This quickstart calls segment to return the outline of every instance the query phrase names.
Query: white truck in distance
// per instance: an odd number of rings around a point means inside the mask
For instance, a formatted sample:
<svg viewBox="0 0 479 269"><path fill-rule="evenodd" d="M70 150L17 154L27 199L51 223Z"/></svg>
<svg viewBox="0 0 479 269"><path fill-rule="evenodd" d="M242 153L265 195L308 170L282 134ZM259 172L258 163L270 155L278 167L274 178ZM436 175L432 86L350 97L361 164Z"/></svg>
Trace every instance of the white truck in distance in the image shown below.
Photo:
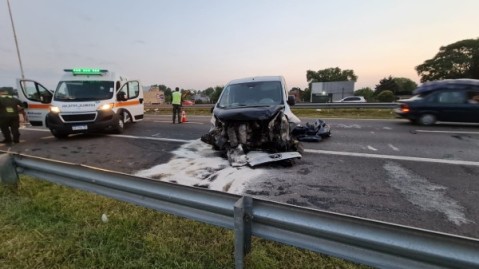
<svg viewBox="0 0 479 269"><path fill-rule="evenodd" d="M57 138L65 138L70 134L109 131L122 134L125 123L142 121L144 114L143 93L139 80L128 80L124 77L104 69L80 68L74 69L64 69L65 73L58 83L56 90L52 92L36 81L21 79L17 80L17 84L19 99L26 104L27 117L32 126L42 126L50 129L51 133Z"/></svg>

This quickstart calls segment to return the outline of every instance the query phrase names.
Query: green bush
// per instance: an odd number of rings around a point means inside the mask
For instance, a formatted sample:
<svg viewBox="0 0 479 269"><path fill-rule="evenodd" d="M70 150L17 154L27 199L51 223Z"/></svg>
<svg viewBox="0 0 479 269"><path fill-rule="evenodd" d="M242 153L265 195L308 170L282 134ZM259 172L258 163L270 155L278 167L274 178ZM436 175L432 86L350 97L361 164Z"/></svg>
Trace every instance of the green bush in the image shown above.
<svg viewBox="0 0 479 269"><path fill-rule="evenodd" d="M388 90L385 90L378 94L376 97L379 102L392 102L396 100L396 98L392 91Z"/></svg>

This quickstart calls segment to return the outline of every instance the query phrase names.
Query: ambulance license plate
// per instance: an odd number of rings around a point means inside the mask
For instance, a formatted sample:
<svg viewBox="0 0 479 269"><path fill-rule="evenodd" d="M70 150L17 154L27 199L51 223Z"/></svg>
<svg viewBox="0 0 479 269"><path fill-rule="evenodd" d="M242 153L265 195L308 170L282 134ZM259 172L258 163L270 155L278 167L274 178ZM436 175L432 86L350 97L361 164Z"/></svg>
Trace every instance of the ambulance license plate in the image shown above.
<svg viewBox="0 0 479 269"><path fill-rule="evenodd" d="M87 130L88 128L88 126L86 125L75 125L77 126L72 126L72 130Z"/></svg>

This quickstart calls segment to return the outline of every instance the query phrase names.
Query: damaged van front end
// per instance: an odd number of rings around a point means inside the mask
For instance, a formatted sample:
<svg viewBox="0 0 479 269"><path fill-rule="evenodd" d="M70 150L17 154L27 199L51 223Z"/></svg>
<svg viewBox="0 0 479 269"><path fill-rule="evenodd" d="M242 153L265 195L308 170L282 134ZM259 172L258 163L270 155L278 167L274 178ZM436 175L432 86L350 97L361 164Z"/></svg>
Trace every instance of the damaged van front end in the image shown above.
<svg viewBox="0 0 479 269"><path fill-rule="evenodd" d="M277 77L256 77L232 81L226 85L218 101L213 110L212 122L213 126L208 133L202 136L201 140L213 146L214 149L219 150L225 153L232 166L248 165L253 166L270 162L291 160L301 158L302 145L292 134L292 130L300 124L300 120L292 113L289 106L294 104L294 98L288 97L283 77Z"/></svg>
<svg viewBox="0 0 479 269"><path fill-rule="evenodd" d="M215 119L215 126L206 134L202 137L202 141L212 145L214 149L224 151L232 166L240 166L248 163L252 166L264 163L257 159L262 159L266 162L278 161L295 158L301 158L302 147L299 141L293 138L290 131L291 126L286 115L284 114L282 105L263 108L243 108L233 111L219 111L214 115ZM251 162L254 157L255 161Z"/></svg>

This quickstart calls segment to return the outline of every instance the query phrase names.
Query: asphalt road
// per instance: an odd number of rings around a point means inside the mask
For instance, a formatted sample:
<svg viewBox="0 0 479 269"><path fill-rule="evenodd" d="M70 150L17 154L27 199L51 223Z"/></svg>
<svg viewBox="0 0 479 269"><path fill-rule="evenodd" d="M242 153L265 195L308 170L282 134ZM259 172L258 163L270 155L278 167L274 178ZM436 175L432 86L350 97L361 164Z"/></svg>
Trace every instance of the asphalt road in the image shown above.
<svg viewBox="0 0 479 269"><path fill-rule="evenodd" d="M414 126L403 120L363 120L327 119L333 130L332 137L316 143L304 143L305 151L302 158L291 167L268 165L252 169L248 168L236 169L227 168L220 156L216 155L197 139L209 129L208 117L189 117L189 123L171 125L170 116L159 116L147 115L145 121L127 126L124 135L74 135L63 141L53 138L48 131L29 127L21 129L21 143L8 148L4 145L0 145L0 150L5 150L132 174L143 171L150 178L224 191L239 192L259 198L410 226L471 237L479 238L479 210L477 206L479 199L479 125L451 125L441 124L430 127ZM175 173L193 180L182 182L170 176ZM305 123L314 119L302 119Z"/></svg>

